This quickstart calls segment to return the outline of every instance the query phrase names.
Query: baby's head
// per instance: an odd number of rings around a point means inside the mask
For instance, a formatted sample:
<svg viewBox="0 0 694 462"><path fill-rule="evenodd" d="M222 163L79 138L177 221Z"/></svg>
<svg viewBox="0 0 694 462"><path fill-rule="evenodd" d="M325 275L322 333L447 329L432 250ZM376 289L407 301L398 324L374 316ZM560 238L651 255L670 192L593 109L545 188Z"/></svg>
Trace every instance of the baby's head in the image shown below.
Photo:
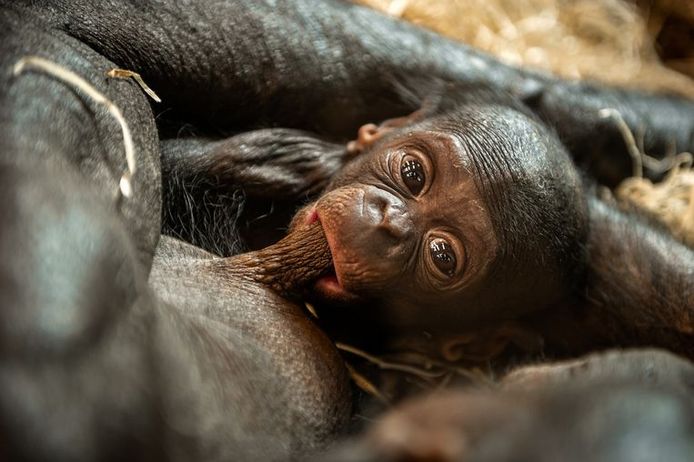
<svg viewBox="0 0 694 462"><path fill-rule="evenodd" d="M335 277L322 278L314 287L318 298L339 301L376 301L384 319L396 326L446 329L515 317L525 312L544 308L569 294L582 265L582 246L586 232L585 204L579 178L563 146L546 127L520 109L497 104L467 103L436 114L380 130L374 126L361 130L359 144L361 152L340 172L320 199L303 210L299 219L321 220L333 255Z"/></svg>

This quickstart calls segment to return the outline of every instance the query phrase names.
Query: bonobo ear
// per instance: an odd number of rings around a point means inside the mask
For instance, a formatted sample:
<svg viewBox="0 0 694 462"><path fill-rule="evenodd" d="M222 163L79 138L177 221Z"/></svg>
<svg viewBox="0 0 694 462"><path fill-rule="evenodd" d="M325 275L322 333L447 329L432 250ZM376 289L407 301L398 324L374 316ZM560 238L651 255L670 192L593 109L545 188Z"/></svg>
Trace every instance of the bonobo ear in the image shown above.
<svg viewBox="0 0 694 462"><path fill-rule="evenodd" d="M485 362L499 356L510 346L515 346L526 352L539 352L543 346L543 339L535 332L516 322L507 322L500 325L465 333L442 337L439 344L440 354L445 360L453 362L462 361L477 363Z"/></svg>
<svg viewBox="0 0 694 462"><path fill-rule="evenodd" d="M347 145L347 152L349 156L355 156L370 148L372 145L390 131L412 124L422 119L426 114L422 108L408 115L395 118L387 119L379 125L369 123L361 126L358 131L357 139L349 142Z"/></svg>

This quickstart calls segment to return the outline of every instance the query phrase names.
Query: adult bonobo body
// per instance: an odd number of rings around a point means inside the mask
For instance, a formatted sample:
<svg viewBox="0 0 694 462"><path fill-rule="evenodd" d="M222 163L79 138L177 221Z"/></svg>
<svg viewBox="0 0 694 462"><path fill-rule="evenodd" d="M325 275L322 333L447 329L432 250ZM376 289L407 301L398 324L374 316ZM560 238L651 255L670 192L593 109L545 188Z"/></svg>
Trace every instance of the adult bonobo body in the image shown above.
<svg viewBox="0 0 694 462"><path fill-rule="evenodd" d="M124 310L121 305L96 338L49 339L55 343L47 346L36 341L46 339L32 332L21 343L9 336L3 337L0 371L0 425L3 444L0 453L6 460L266 460L271 461L298 460L327 444L349 421L352 400L346 370L336 348L290 297L330 267L329 252L320 226L299 226L282 241L261 251L223 259L171 238L162 238L153 262L149 290L141 289L133 305ZM86 313L83 319L90 319L100 313Z"/></svg>
<svg viewBox="0 0 694 462"><path fill-rule="evenodd" d="M307 454L323 447L345 427L350 417L351 397L346 369L333 344L312 321L301 305L291 302L293 297L330 268L329 252L321 227L315 224L296 227L284 240L263 250L223 259L171 238L163 238L154 261L150 284L171 312L159 312L164 334L184 337L180 342L156 342L155 351L166 364L161 370L162 411L165 415L170 441L167 448L180 450L181 460L200 459L279 460L300 459Z"/></svg>

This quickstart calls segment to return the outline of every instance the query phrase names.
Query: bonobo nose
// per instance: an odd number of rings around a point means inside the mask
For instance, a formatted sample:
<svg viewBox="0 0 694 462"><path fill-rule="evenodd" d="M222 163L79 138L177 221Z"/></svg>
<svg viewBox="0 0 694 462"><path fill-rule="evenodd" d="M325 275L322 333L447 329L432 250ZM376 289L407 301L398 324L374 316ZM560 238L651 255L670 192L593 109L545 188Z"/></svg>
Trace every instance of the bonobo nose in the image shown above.
<svg viewBox="0 0 694 462"><path fill-rule="evenodd" d="M412 224L405 205L401 199L387 191L373 186L367 186L364 191L362 210L362 216L370 225L392 237L398 240L406 239L412 232Z"/></svg>

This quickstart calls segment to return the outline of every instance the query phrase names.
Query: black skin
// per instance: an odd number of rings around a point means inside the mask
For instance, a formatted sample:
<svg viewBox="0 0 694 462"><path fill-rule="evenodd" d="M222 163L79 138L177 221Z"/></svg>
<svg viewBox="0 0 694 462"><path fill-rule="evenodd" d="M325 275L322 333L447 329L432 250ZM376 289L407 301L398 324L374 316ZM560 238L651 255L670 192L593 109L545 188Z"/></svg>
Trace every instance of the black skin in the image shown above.
<svg viewBox="0 0 694 462"><path fill-rule="evenodd" d="M312 372L333 360L298 357L291 331L279 336L279 348L241 331L236 323L247 307L296 313L297 306L268 280L229 277L236 270L262 275L269 269L257 260L236 263L209 273L177 270L158 283L148 281L160 229L161 196L158 142L192 123L204 135L220 139L246 129L271 125L311 131L332 141L344 142L365 122L403 116L420 109L431 93L432 76L468 87L482 85L497 93L509 92L546 120L556 121L556 131L578 160L597 155L612 165L611 146L621 147L621 136L595 112L605 105L619 108L632 129L644 124L646 149L660 155L674 139L678 150L691 149L694 105L687 101L567 82L510 68L463 46L348 3L292 1L273 7L249 1L221 2L199 5L173 1L156 2L62 1L3 1L0 5L0 67L0 159L3 221L0 227L0 292L2 312L0 420L3 456L13 459L214 459L240 453L282 457L322 444L339 426L342 411L340 387L327 381L325 389L340 395L317 404L327 415L332 408L334 420L319 419L320 432L312 424L292 425L295 413L316 404L315 397L289 397L281 392L287 377L282 361ZM112 118L76 89L38 71L12 76L10 69L22 57L38 53L77 72L118 105L133 131L138 167L132 200L114 201L118 180L125 167L120 133ZM166 102L157 126L147 99L133 81L107 79L104 73L115 66L138 71ZM538 282L538 303L547 304L567 290L567 273ZM480 113L500 114L499 126L538 124L521 112L489 103ZM239 284L259 290L251 302L226 307L223 294L236 295ZM244 437L259 429L277 435L277 446L243 445ZM204 319L186 317L186 282L194 288ZM482 309L498 295L484 286L470 322L483 319ZM596 165L595 174L608 183L625 172L617 167L617 175ZM532 146L555 147L556 139L541 131ZM475 224L493 229L504 217L501 212ZM345 179L374 157L365 155L343 174ZM518 315L518 301L506 300L506 316ZM522 293L522 280L512 278L512 289L531 299L537 295ZM235 315L220 320L212 315L220 306ZM333 160L316 170L330 178ZM520 133L500 133L498 124L491 134L523 138ZM176 250L186 256L198 252L182 247ZM548 161L568 162L564 153ZM340 371L327 374L340 383ZM219 433L207 430L219 420ZM526 248L534 251L545 236ZM626 159L620 149L614 150L618 159ZM311 383L326 377L318 372ZM210 297L201 287L221 296Z"/></svg>
<svg viewBox="0 0 694 462"><path fill-rule="evenodd" d="M678 461L688 461L694 453L694 403L691 398L694 368L690 362L659 350L628 351L614 351L582 358L571 362L520 368L503 378L498 389L460 389L434 393L407 402L382 417L363 436L315 460L343 462L354 461L437 461L441 462L472 461L476 462L505 460L520 461L589 460L610 462L659 459Z"/></svg>

